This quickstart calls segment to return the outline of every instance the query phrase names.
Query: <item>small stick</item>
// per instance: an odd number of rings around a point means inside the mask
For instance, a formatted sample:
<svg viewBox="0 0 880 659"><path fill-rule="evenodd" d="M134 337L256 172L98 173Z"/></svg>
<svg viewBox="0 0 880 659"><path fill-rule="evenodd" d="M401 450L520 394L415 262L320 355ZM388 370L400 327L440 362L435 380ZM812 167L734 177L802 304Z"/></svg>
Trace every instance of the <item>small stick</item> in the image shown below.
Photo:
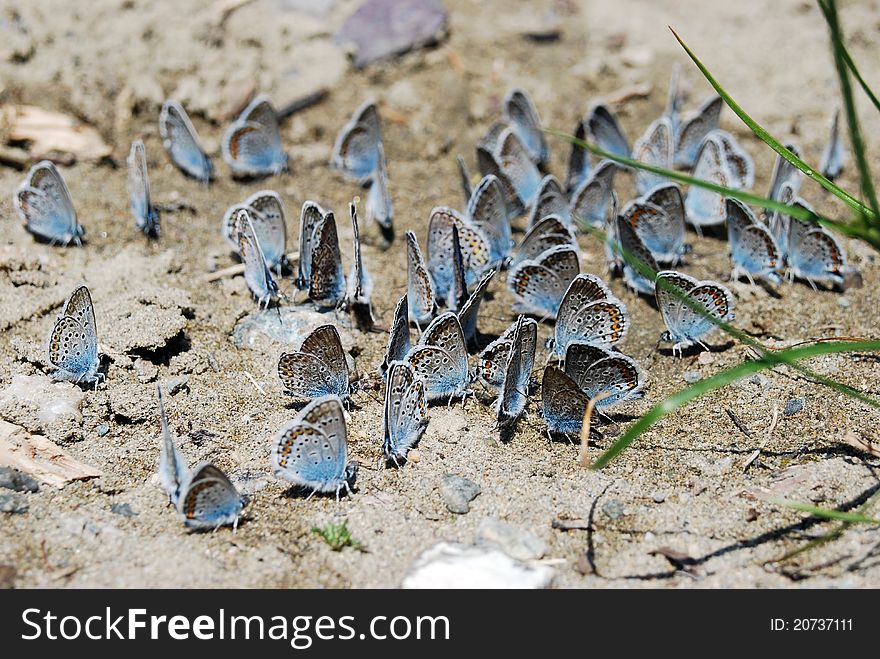
<svg viewBox="0 0 880 659"><path fill-rule="evenodd" d="M580 439L581 444L580 449L580 465L585 467L589 465L588 446L588 442L590 434L591 422L592 413L596 405L602 400L610 396L611 392L604 391L599 393L589 401L583 417Z"/></svg>
<svg viewBox="0 0 880 659"><path fill-rule="evenodd" d="M267 395L265 390L263 388L254 378L248 371L244 371L245 376L249 379L254 386L263 396Z"/></svg>
<svg viewBox="0 0 880 659"><path fill-rule="evenodd" d="M312 93L292 101L281 108L276 113L277 117L279 121L304 110L316 105L326 99L329 94L329 88L323 87Z"/></svg>
<svg viewBox="0 0 880 659"><path fill-rule="evenodd" d="M228 277L232 277L244 273L245 268L243 263L239 263L201 276L201 281L207 283ZM298 263L298 253L290 252L287 256L288 262L292 267Z"/></svg>
<svg viewBox="0 0 880 659"><path fill-rule="evenodd" d="M757 449L751 454L743 466L743 471L744 473L759 456L762 450L766 447L770 440L778 422L779 413L778 409L778 405L774 404L772 420L766 432L764 439Z"/></svg>
<svg viewBox="0 0 880 659"><path fill-rule="evenodd" d="M612 95L605 97L606 103L616 105L621 104L636 98L644 98L650 95L652 89L652 85L648 83L642 83L625 87L613 93Z"/></svg>
<svg viewBox="0 0 880 659"><path fill-rule="evenodd" d="M753 437L751 432L748 428L736 414L729 408L725 408L725 412L734 424L747 438L752 439Z"/></svg>

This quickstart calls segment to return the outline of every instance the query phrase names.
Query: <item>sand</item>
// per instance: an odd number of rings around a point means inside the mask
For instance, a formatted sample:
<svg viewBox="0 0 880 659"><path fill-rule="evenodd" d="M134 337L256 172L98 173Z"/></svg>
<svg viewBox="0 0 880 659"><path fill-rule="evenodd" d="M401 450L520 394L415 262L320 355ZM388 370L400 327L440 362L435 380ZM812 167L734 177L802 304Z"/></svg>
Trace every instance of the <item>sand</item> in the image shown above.
<svg viewBox="0 0 880 659"><path fill-rule="evenodd" d="M418 555L438 541L472 543L482 520L496 517L544 541L555 587L863 587L880 585L877 526L851 527L842 537L787 562L777 559L834 527L771 502L781 498L834 507L858 504L878 488L877 463L842 442L846 432L877 439L878 412L781 368L735 384L666 417L601 473L578 466L577 447L545 436L538 389L512 442L500 443L485 393L451 408L434 406L417 462L398 470L379 468L382 404L374 390L354 395L349 437L351 456L362 464L353 497L294 497L268 470L268 441L296 409L273 373L282 344L237 348L229 338L238 319L257 310L241 276L205 284L206 273L235 264L219 228L226 207L265 187L279 191L286 205L290 246L297 245L299 207L308 198L337 211L346 270L351 261L347 203L362 192L326 167L335 134L363 99L374 96L382 109L397 230L414 229L423 241L432 206L463 206L454 157L462 153L474 170L473 146L497 114L503 94L515 84L530 91L546 126L570 131L592 100L644 83L652 92L620 106L621 121L632 140L662 111L671 65L681 62L691 109L711 92L665 27L672 24L742 105L776 135L798 141L808 162L818 162L838 94L822 19L814 4L799 1L714 4L670 2L478 2L449 0L450 36L442 45L355 71L331 35L357 3L258 0L237 10L220 28L219 3L197 2L182 16L177 3L104 0L84 6L37 0L2 13L4 100L69 113L96 126L122 164L132 139L145 140L155 202L192 207L162 214L162 239L150 244L136 232L128 209L125 167L83 162L63 169L89 240L84 248L56 248L36 243L21 225L10 200L24 173L0 167L0 204L4 226L0 247L0 388L17 376L48 374L43 345L60 304L77 283L90 285L108 380L82 396L81 418L42 426L21 410L2 408L4 419L45 434L77 459L101 469L103 477L15 496L28 504L23 514L1 513L0 564L14 566L16 587L397 587ZM866 285L842 294L786 284L775 298L763 289L732 281L738 326L774 347L826 336L876 337L880 273L875 252L855 241L843 240ZM172 427L189 462L213 460L251 497L239 528L192 534L180 522L153 478L158 454L155 379L179 385L167 402ZM281 130L291 161L291 173L245 184L232 181L217 146L225 124L253 88L270 94L280 105L323 87L331 92L326 101L285 121ZM711 364L692 353L680 361L655 345L663 327L657 310L613 280L609 284L631 311L634 327L620 347L647 370L646 398L612 414L619 429L683 385L689 371L705 377L748 357L747 348L715 334ZM185 177L169 163L158 136L158 107L167 95L187 105L221 175L209 188ZM383 253L372 239L363 252L377 284L373 299L377 315L387 324L406 283L403 242ZM841 9L854 56L869 81L880 81L876 55L878 2L857 2ZM812 369L878 395L877 365L873 357L840 355L813 360ZM701 278L728 279L727 242L688 233L695 249L682 270ZM767 190L774 155L725 109L721 125L737 137L756 161L758 193ZM479 318L481 332L496 335L512 322L511 297L497 277ZM482 487L465 516L448 512L438 490L445 474L463 475ZM387 335L352 332L349 339L359 373L374 372L382 358ZM333 551L310 529L343 520L366 551ZM842 206L812 183L802 193L819 211L842 217ZM583 270L605 276L602 249L582 236ZM536 45L520 35L562 25L562 40ZM742 466L766 434L775 407L780 419L759 458L745 473ZM551 171L563 175L569 147L553 137ZM878 115L859 99L869 143L880 127ZM591 530L556 530L556 519L585 519ZM851 166L840 181L849 191L859 188ZM618 175L622 200L632 195L630 178ZM803 410L785 417L787 401L803 398ZM347 329L349 320L330 311L325 318ZM613 441L608 426L593 455ZM736 428L726 410L740 418L752 436Z"/></svg>

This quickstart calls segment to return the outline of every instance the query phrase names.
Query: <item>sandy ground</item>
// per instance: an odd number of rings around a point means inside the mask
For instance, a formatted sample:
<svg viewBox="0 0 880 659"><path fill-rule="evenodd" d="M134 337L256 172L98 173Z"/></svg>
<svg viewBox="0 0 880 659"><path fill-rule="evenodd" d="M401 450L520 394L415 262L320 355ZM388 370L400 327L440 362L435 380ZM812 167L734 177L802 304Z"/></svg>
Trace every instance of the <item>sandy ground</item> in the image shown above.
<svg viewBox="0 0 880 659"><path fill-rule="evenodd" d="M878 413L783 369L737 383L665 418L605 470L596 474L577 466L577 448L565 442L547 443L536 394L512 442L499 442L489 407L477 397L453 408L433 407L419 462L398 470L378 469L382 406L375 391L356 394L349 439L353 457L362 464L354 497L299 499L268 472L268 440L296 408L282 394L272 368L283 345L237 348L229 338L237 320L256 309L241 276L205 285L205 273L235 263L219 230L225 207L264 187L277 190L286 202L290 245L297 245L299 207L308 198L336 210L347 268L351 235L344 208L359 190L327 169L333 137L355 107L370 95L381 103L398 232L413 228L423 240L431 207L462 204L454 158L460 152L474 168L473 145L495 116L506 89L516 84L531 91L546 126L570 130L592 100L630 85L649 83L653 93L621 106L622 122L633 140L663 107L671 64L682 63L691 109L710 92L665 27L672 24L747 110L777 135L798 141L807 159L817 163L838 92L817 7L801 0L765 2L518 2L449 0L450 38L441 46L354 71L331 35L356 4L346 1L256 0L218 27L219 3L191 2L182 16L178 1L100 0L87 5L38 0L2 5L4 99L71 113L96 125L122 164L132 138L145 139L155 201L185 203L195 210L164 214L161 240L149 244L132 228L124 168L82 163L63 169L89 240L83 249L38 245L21 225L10 201L23 173L0 167L0 322L0 388L18 374L45 376L44 342L62 300L81 281L91 286L102 350L109 355L106 384L84 394L80 419L48 426L7 405L2 417L48 435L76 457L103 470L104 477L25 495L28 512L2 515L0 564L15 566L15 585L66 587L395 587L418 554L439 540L471 542L482 519L498 517L545 541L556 587L855 587L880 585L880 537L876 527L851 528L839 539L782 564L775 560L833 527L766 501L781 497L832 507L861 502L878 487L878 465L841 442L846 432L877 438ZM762 289L734 282L738 326L774 347L825 336L877 337L880 269L870 248L844 241L866 284L841 295L794 284L774 298ZM187 533L154 481L159 420L153 382L186 376L186 386L168 400L171 422L189 462L212 459L252 496L239 529ZM292 173L256 183L233 183L218 156L224 122L254 86L282 104L326 85L330 98L282 124ZM621 347L647 370L646 398L614 415L620 427L684 385L687 371L707 376L746 358L746 348L715 336L712 364L654 349L663 324L656 310L615 281L610 285L631 310L634 327ZM185 178L170 164L158 138L157 109L167 94L186 104L221 173L209 188ZM870 81L880 82L876 53L880 15L877 2L848 2L842 10L855 58ZM367 244L364 256L378 283L373 305L386 323L405 284L405 253L399 241L387 253ZM812 368L867 392L880 393L875 358L836 355L812 362ZM682 269L701 278L728 278L726 242L689 235L695 250ZM438 490L447 473L465 475L483 488L466 515L448 513ZM721 124L739 138L757 163L757 192L766 191L774 155L725 110ZM481 332L498 333L513 320L510 296L498 280L480 314ZM387 336L354 332L346 338L361 373L372 372L381 360ZM368 551L333 552L310 528L343 520ZM759 460L744 474L743 463L763 439L773 411L803 397L803 410L781 419ZM605 276L600 247L583 237L583 270ZM813 184L802 192L820 210L838 217L843 209ZM559 42L535 45L520 34L560 24L564 34ZM561 516L591 520L593 530L554 531L550 523ZM562 175L569 148L553 139L551 170ZM684 571L656 552L664 547L692 558ZM862 103L868 140L878 134L879 118ZM752 432L750 438L734 426L725 410L733 411ZM858 189L851 166L841 178L846 189ZM619 175L621 198L631 194L631 179ZM113 513L115 504L128 504L133 516Z"/></svg>

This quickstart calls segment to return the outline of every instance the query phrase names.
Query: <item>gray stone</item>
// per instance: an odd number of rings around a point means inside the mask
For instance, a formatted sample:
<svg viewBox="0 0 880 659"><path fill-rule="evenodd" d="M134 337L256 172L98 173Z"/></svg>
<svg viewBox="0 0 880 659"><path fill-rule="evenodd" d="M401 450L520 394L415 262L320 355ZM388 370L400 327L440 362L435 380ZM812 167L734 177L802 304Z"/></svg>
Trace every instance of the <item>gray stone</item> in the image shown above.
<svg viewBox="0 0 880 659"><path fill-rule="evenodd" d="M540 559L546 552L547 546L545 542L530 532L515 525L501 521L493 517L487 517L480 522L476 535L476 544L484 544L497 546L511 557L520 560Z"/></svg>
<svg viewBox="0 0 880 659"><path fill-rule="evenodd" d="M610 499L603 504L601 508L602 512L611 520L615 520L623 516L625 512L623 503L618 499Z"/></svg>
<svg viewBox="0 0 880 659"><path fill-rule="evenodd" d="M280 343L298 349L302 342L309 334L320 326L331 323L337 326L343 346L347 351L353 344L351 334L337 321L333 312L323 313L300 307L285 306L280 308L256 311L247 315L238 321L232 333L232 341L238 348L249 348L259 351L276 352Z"/></svg>
<svg viewBox="0 0 880 659"><path fill-rule="evenodd" d="M29 475L14 468L8 467L0 467L0 488L4 488L22 492L36 492L40 489L38 481Z"/></svg>
<svg viewBox="0 0 880 659"><path fill-rule="evenodd" d="M357 69L375 61L403 54L414 49L439 43L447 34L448 15L441 0L366 0L345 21L335 35L336 42L342 44L352 44L354 48L354 63Z"/></svg>
<svg viewBox="0 0 880 659"><path fill-rule="evenodd" d="M662 492L658 491L652 494L652 498L654 502L659 504L664 502L666 498L666 494Z"/></svg>
<svg viewBox="0 0 880 659"><path fill-rule="evenodd" d="M805 403L805 399L801 397L788 400L785 407L783 411L783 415L788 416L794 415L803 410Z"/></svg>
<svg viewBox="0 0 880 659"><path fill-rule="evenodd" d="M684 380L689 384L693 384L703 378L700 373L693 371L686 371L683 376Z"/></svg>
<svg viewBox="0 0 880 659"><path fill-rule="evenodd" d="M124 517L130 518L136 516L138 513L135 512L128 503L115 503L111 505L110 510L112 513L120 515Z"/></svg>
<svg viewBox="0 0 880 659"><path fill-rule="evenodd" d="M188 388L188 376L184 375L181 376L173 377L165 381L164 387L168 394L172 396Z"/></svg>
<svg viewBox="0 0 880 659"><path fill-rule="evenodd" d="M101 424L96 427L95 431L98 436L102 437L106 436L109 432L109 425L105 424Z"/></svg>
<svg viewBox="0 0 880 659"><path fill-rule="evenodd" d="M0 494L0 512L15 514L23 513L27 511L28 507L27 503L22 500L21 497L14 494Z"/></svg>
<svg viewBox="0 0 880 659"><path fill-rule="evenodd" d="M481 489L479 485L461 476L453 474L445 474L442 480L440 488L440 493L449 511L458 514L466 514L470 511L469 503L481 493Z"/></svg>

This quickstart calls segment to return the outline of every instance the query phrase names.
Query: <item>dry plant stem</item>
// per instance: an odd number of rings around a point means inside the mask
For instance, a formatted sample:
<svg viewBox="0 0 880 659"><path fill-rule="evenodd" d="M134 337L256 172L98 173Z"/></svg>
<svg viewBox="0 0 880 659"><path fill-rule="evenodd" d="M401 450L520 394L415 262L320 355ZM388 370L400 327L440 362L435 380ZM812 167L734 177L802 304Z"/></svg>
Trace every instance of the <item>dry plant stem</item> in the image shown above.
<svg viewBox="0 0 880 659"><path fill-rule="evenodd" d="M749 468L759 456L761 452L768 444L778 423L778 405L774 404L772 420L765 434L765 438L754 452L749 457L743 465L743 472L747 471Z"/></svg>
<svg viewBox="0 0 880 659"><path fill-rule="evenodd" d="M588 452L588 443L590 434L592 414L596 405L603 400L611 395L611 392L601 392L589 401L583 417L580 439L580 465L586 467L590 467L590 462Z"/></svg>
<svg viewBox="0 0 880 659"><path fill-rule="evenodd" d="M207 273L200 278L202 282L208 283L222 279L239 275L244 273L244 264L240 263L209 273ZM298 252L291 252L286 255L289 264L294 267L298 264Z"/></svg>

